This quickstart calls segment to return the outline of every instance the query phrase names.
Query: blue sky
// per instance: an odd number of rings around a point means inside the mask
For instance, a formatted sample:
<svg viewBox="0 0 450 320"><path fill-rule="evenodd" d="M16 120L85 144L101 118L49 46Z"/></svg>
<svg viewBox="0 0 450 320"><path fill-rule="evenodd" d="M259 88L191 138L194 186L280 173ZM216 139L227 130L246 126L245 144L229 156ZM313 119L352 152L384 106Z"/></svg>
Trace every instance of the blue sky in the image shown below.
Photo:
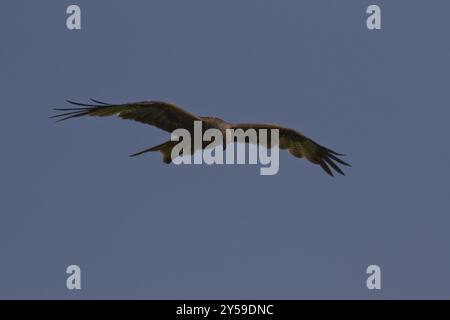
<svg viewBox="0 0 450 320"><path fill-rule="evenodd" d="M450 21L446 17L450 4L444 1L376 1L382 9L382 31L368 31L365 23L368 1L150 1L81 1L82 31L68 31L65 26L67 1L4 1L0 13L2 113L0 120L1 163L0 298L448 298L450 278L448 168L450 46L447 39ZM166 166L155 153L131 160L127 155L167 140L168 134L155 128L118 119L82 119L56 124L48 118L53 107L65 107L65 99L82 100L93 98L117 103L146 100L170 100L198 115L217 116L231 122L265 122L282 124L300 131L324 145L346 154L352 166L345 177L329 178L320 168L282 152L279 175L261 177L256 166ZM81 266L83 287L80 292L67 291L65 268L72 263ZM366 268L375 263L382 269L382 291L370 291L365 287Z"/></svg>

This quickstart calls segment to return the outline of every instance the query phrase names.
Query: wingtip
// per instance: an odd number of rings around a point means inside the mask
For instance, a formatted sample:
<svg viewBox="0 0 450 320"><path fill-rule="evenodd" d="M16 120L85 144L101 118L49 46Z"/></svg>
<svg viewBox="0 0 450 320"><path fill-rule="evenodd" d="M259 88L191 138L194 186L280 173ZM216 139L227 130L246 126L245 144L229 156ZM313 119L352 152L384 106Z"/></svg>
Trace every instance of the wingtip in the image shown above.
<svg viewBox="0 0 450 320"><path fill-rule="evenodd" d="M109 103L103 102L101 101L96 99L90 98L89 100L95 103L107 106L112 106L114 105Z"/></svg>
<svg viewBox="0 0 450 320"><path fill-rule="evenodd" d="M331 170L326 163L322 160L321 161L320 159L319 164L321 167L328 175L333 177L334 176Z"/></svg>
<svg viewBox="0 0 450 320"><path fill-rule="evenodd" d="M48 119L54 119L58 117L58 115L53 115L55 116L49 116ZM54 123L59 122L61 121L61 119L58 119L54 121L56 122Z"/></svg>

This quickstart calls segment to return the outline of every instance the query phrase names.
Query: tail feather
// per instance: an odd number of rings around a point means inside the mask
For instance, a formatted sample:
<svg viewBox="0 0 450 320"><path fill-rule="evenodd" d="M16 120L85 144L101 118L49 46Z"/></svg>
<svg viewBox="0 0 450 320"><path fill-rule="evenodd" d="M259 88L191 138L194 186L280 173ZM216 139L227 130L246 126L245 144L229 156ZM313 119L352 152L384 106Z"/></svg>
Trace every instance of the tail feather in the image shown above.
<svg viewBox="0 0 450 320"><path fill-rule="evenodd" d="M150 152L160 151L163 155L163 162L168 164L172 162L171 156L171 152L173 147L173 141L168 141L166 142L161 144L144 150L134 154L130 155L130 157L135 157L141 155L145 153Z"/></svg>
<svg viewBox="0 0 450 320"><path fill-rule="evenodd" d="M129 157L135 157L143 154L148 152L157 151L152 149L154 148L148 148L150 149L146 149L144 150L130 155Z"/></svg>

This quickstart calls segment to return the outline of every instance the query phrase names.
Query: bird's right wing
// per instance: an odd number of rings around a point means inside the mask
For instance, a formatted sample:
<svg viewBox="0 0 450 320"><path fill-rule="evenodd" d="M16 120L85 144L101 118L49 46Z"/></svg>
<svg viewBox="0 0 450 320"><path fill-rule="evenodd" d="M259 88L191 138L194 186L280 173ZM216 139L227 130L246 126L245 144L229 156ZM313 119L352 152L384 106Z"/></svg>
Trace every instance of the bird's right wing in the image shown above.
<svg viewBox="0 0 450 320"><path fill-rule="evenodd" d="M333 174L329 166L333 168L337 172L344 175L344 172L337 166L336 162L345 166L352 166L338 157L343 155L319 144L299 132L292 129L277 125L265 124L234 124L229 127L232 129L241 129L245 130L252 129L256 130L265 129L270 130L274 129L279 130L279 147L286 150L295 157L300 158L305 158L309 161L320 166L328 175L333 176ZM272 142L268 142L268 145L271 146ZM270 134L268 137L269 140Z"/></svg>
<svg viewBox="0 0 450 320"><path fill-rule="evenodd" d="M174 104L157 101L151 101L123 104L109 104L95 100L91 100L96 104L87 104L70 101L67 102L78 107L72 108L55 108L56 111L63 111L63 113L56 115L50 118L61 118L57 121L62 121L72 118L84 116L96 116L103 117L116 115L123 119L128 119L155 126L165 131L172 132L176 129L183 128L192 132L194 125L194 121L202 121L199 117L187 112Z"/></svg>

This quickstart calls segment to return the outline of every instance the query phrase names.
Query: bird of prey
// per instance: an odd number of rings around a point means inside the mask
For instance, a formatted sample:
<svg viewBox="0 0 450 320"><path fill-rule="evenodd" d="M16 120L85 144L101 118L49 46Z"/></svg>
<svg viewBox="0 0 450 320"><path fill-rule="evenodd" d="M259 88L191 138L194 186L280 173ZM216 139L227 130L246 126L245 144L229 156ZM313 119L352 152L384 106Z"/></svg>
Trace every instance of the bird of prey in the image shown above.
<svg viewBox="0 0 450 320"><path fill-rule="evenodd" d="M213 117L205 117L197 116L186 111L174 104L160 101L148 101L132 103L118 104L111 104L92 99L90 99L93 104L88 104L71 101L66 101L76 107L68 108L55 108L54 110L62 112L50 118L59 118L58 122L73 118L84 116L96 116L100 117L111 116L118 116L123 119L128 119L155 126L170 133L177 129L182 128L188 130L193 137L194 127L194 121L201 121L203 130L214 128L218 129L225 135L226 129L256 129L254 130L265 129L269 130L274 129L279 129L279 148L286 150L295 157L300 158L305 158L309 161L321 167L328 175L333 176L333 173L330 167L340 174L345 175L336 163L347 166L351 166L338 157L343 155L321 145L315 142L301 133L292 129L277 125L263 124L237 124L229 123L221 119ZM172 162L171 155L172 148L179 142L170 140L161 144L131 155L133 157L149 152L158 151L163 154L163 161L168 164ZM270 141L267 146L271 147Z"/></svg>

